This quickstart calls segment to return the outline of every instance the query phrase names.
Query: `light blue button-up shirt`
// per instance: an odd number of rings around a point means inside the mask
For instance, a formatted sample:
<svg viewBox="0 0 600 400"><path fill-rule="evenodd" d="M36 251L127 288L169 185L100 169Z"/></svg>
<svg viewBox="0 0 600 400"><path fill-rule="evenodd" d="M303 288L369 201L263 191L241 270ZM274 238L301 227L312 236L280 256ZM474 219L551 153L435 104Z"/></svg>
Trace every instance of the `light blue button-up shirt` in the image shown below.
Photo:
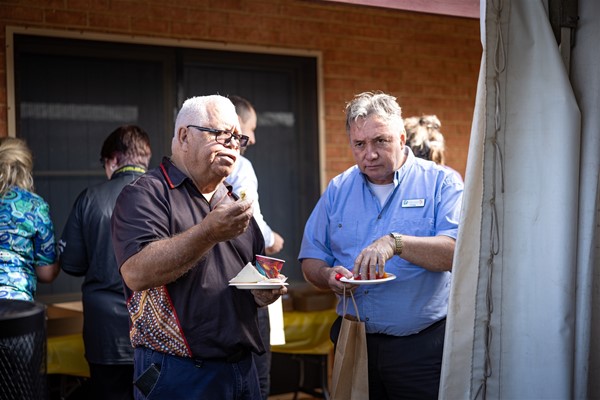
<svg viewBox="0 0 600 400"><path fill-rule="evenodd" d="M432 236L445 235L456 239L464 184L454 172L449 169L415 157L410 149L406 147L408 155L404 164L395 174L393 191L382 207L374 193L370 189L366 178L355 165L333 179L320 199L306 224L299 259L311 258L323 260L331 266L343 266L352 271L355 259L361 251L375 240L392 232L413 236ZM396 279L383 284L359 286L355 293L361 320L365 321L367 333L381 333L398 336L413 334L446 317L451 278L451 272L431 272L394 255L386 264L385 271L397 275ZM346 313L355 314L351 301ZM339 301L337 309L338 314L342 315L342 305Z"/></svg>

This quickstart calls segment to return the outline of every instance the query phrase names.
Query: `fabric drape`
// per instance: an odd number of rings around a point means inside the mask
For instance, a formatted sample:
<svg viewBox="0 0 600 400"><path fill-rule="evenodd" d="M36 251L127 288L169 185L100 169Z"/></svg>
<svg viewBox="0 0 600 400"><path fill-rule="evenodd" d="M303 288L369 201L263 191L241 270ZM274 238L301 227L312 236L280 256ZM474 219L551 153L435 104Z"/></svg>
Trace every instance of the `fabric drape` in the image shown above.
<svg viewBox="0 0 600 400"><path fill-rule="evenodd" d="M461 224L455 257L440 390L440 399L563 399L600 397L600 384L597 379L600 358L598 332L599 216L600 136L600 58L593 44L600 40L600 1L581 0L570 71L564 65L550 22L547 1L515 0L481 0L481 23L483 51L465 180L465 191Z"/></svg>

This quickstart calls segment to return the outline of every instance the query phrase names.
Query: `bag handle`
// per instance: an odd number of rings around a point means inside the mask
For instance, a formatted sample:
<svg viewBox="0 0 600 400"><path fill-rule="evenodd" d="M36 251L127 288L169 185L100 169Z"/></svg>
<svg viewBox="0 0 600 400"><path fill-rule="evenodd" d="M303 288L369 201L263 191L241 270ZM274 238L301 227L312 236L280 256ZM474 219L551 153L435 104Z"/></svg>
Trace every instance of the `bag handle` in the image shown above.
<svg viewBox="0 0 600 400"><path fill-rule="evenodd" d="M356 301L355 300L352 289L351 291L350 289L350 296L352 300L354 307L356 315L356 317L360 322L360 317ZM343 292L343 317L344 315L345 317L347 308L346 309L347 304L346 302L347 298L346 293L346 288L344 285Z"/></svg>

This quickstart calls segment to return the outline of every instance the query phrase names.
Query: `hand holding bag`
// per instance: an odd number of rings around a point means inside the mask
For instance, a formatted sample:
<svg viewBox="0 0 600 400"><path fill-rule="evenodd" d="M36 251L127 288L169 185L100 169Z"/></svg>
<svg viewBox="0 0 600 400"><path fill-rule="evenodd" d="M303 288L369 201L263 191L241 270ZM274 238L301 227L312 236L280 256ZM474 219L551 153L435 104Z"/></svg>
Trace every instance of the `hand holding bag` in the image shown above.
<svg viewBox="0 0 600 400"><path fill-rule="evenodd" d="M360 319L358 308L351 290L350 294L356 313L356 317L346 314L347 297L344 288L343 305L343 317L334 357L334 361L332 373L332 400L369 400L368 377L368 366L366 336L365 324Z"/></svg>

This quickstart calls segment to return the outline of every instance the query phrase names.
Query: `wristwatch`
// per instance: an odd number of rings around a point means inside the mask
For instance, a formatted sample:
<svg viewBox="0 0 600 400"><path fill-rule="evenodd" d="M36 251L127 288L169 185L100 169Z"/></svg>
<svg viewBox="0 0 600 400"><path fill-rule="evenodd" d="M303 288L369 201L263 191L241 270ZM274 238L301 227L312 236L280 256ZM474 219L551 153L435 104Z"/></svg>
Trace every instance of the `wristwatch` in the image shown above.
<svg viewBox="0 0 600 400"><path fill-rule="evenodd" d="M395 243L395 247L394 254L397 255L401 255L403 250L403 239L401 234L395 232L391 232L390 235L394 239Z"/></svg>

